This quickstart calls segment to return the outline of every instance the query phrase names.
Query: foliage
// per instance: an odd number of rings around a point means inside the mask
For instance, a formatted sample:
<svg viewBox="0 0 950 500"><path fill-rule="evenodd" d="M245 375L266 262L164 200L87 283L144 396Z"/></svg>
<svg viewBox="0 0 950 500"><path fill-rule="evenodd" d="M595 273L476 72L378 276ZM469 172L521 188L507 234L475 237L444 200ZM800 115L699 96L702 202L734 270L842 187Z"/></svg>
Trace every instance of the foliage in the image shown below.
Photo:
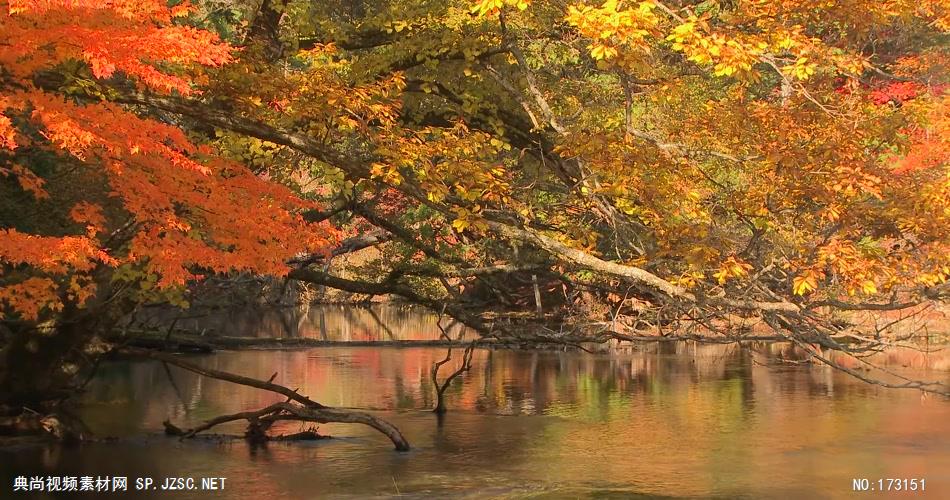
<svg viewBox="0 0 950 500"><path fill-rule="evenodd" d="M185 96L200 94L197 84L208 78L204 70L232 62L234 50L212 33L179 23L193 8L184 2L170 7L163 1L20 1L0 2L0 79L0 175L4 176L3 196L16 204L0 211L0 301L6 314L29 321L53 316L67 304L81 306L98 293L107 298L115 289L168 290L208 274L237 270L279 275L287 272L286 260L299 252L324 248L334 237L333 229L305 224L298 212L314 206L288 189L261 179L242 165L218 157L212 147L198 145L179 128L98 98L109 97L101 82L126 83L144 91ZM33 81L48 72L66 76L58 94L42 89Z"/></svg>
<svg viewBox="0 0 950 500"><path fill-rule="evenodd" d="M950 183L946 43L949 9L942 0L828 3L809 0L668 2L608 0L602 3L494 0L339 2L213 0L193 8L152 3L9 3L1 42L19 48L0 61L16 85L4 84L0 142L7 150L3 172L41 203L55 201L47 157L21 158L26 143L57 155L63 165L95 165L115 195L98 200L76 200L62 211L86 231L42 234L74 249L33 256L21 248L35 235L8 223L3 236L19 256L3 256L11 268L24 265L57 275L137 262L163 286L181 283L199 273L237 269L280 274L294 251L325 245L330 230L303 227L295 212L312 205L262 177L337 207L363 207L337 219L353 237L373 226L368 209L403 231L372 266L374 287L419 282L413 271L555 260L546 270L568 287L597 286L623 296L622 274L646 272L676 297L739 296L774 303L811 304L857 296L870 301L940 296L950 272ZM127 95L130 80L140 89L172 96L206 114L172 110L194 137L154 119L170 110L159 105L132 110L107 102ZM135 221L135 234L119 249L103 248L102 239L121 226L119 212ZM34 87L29 78L49 68L67 80L56 96ZM26 272L6 280L36 296L58 288ZM239 53L189 23L214 28L243 47ZM256 176L231 162L213 158L213 149L253 167ZM587 274L591 262L614 271L615 275ZM25 43L34 25L44 30L34 46Z"/></svg>
<svg viewBox="0 0 950 500"><path fill-rule="evenodd" d="M542 99L563 116L577 117L563 126L556 149L562 158L583 158L588 182L583 194L604 196L620 211L648 227L658 247L644 259L668 278L694 285L697 271L722 286L733 277L739 282L772 263L782 268L787 292L878 296L946 280L950 202L946 195L948 176L946 72L934 71L933 53L941 51L949 8L944 3L852 2L848 7L805 1L732 3L709 1L699 3L621 2L609 0L600 5L568 4L563 19L580 37L559 36L530 15L509 8L479 9L485 17L497 16L513 43L531 51L534 45L513 38L547 38L544 52L535 53L534 78L551 83L536 104L544 115ZM583 47L594 64L564 65L547 56L557 45L576 51ZM886 45L888 50L870 52L866 47ZM612 95L603 85L619 87ZM626 108L623 120L616 112Z"/></svg>

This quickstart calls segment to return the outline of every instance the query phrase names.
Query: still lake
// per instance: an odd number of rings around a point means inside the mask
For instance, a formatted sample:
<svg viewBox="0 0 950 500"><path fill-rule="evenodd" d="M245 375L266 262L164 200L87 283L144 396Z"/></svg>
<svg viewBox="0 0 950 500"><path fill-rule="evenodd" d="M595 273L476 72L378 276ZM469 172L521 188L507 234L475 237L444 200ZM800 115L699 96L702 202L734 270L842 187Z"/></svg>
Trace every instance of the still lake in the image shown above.
<svg viewBox="0 0 950 500"><path fill-rule="evenodd" d="M925 478L926 492L891 494L898 497L950 498L950 400L923 396L917 391L877 388L822 366L778 362L788 351L779 345L738 346L667 343L596 353L553 351L477 350L473 368L447 391L448 414L440 419L427 410L434 404L429 368L446 353L444 348L338 347L288 351L258 350L221 352L187 359L205 366L267 380L276 371L276 380L326 405L369 409L401 428L414 450L398 454L387 439L370 428L344 424L321 425L318 430L334 439L253 448L242 441L197 440L184 443L161 435L163 419L187 427L216 415L260 408L281 399L267 392L208 379L156 362L112 362L104 364L83 398L81 415L98 436L116 436L116 441L69 447L28 447L0 449L6 493L16 475L153 477L225 477L223 492L154 493L154 498L300 498L400 496L408 497L629 498L876 498L880 492L853 493L853 478ZM218 318L182 319L178 326L240 335L321 337L339 340L429 339L438 337L437 318L420 310L326 306L264 314L230 312ZM948 370L895 366L906 375L950 382ZM305 427L291 422L279 430L293 433ZM241 433L241 424L220 428L220 432ZM457 325L451 335L467 335Z"/></svg>

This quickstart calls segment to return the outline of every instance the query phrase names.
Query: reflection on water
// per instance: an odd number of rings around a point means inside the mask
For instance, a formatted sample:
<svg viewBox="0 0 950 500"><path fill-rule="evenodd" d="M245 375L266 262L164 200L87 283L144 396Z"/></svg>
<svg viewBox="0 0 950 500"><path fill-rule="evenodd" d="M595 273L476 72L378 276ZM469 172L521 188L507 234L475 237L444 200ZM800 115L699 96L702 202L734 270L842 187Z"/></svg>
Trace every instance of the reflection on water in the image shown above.
<svg viewBox="0 0 950 500"><path fill-rule="evenodd" d="M276 371L278 381L329 405L372 408L401 428L414 447L408 454L395 453L387 439L364 427L336 424L320 427L338 438L317 443L275 444L254 451L242 442L187 442L156 436L141 439L142 431L157 432L166 417L186 426L218 414L259 408L279 399L268 393L207 379L153 362L107 364L87 395L84 416L99 434L126 436L116 443L0 452L5 476L38 474L227 477L227 489L212 498L304 498L383 495L545 497L635 496L785 498L834 498L851 496L852 478L926 478L927 498L950 498L950 402L940 398L921 399L919 392L879 389L822 367L803 365L767 366L769 346L752 352L734 347L667 344L607 356L571 352L477 351L473 370L447 392L450 412L441 423L427 409L433 405L429 368L445 351L431 348L326 348L303 351L226 352L192 359L203 365L266 379ZM209 498L196 491L176 498ZM298 431L302 426L290 423L282 431ZM240 433L240 425L223 430Z"/></svg>
<svg viewBox="0 0 950 500"><path fill-rule="evenodd" d="M290 307L250 306L230 309L190 310L183 311L169 308L152 308L138 314L136 320L139 324L164 329L173 326L177 330L225 336L307 338L342 341L411 340L434 340L439 338L438 315L426 309L383 303L360 307L345 305L304 304ZM472 335L471 331L449 317L443 317L442 326L453 339Z"/></svg>

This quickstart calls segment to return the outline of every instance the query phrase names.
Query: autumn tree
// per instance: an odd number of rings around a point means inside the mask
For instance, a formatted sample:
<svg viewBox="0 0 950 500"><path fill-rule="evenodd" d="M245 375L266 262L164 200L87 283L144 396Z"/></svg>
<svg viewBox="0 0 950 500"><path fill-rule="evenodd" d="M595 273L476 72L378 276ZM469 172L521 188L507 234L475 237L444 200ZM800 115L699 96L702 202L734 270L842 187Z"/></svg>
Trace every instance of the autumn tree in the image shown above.
<svg viewBox="0 0 950 500"><path fill-rule="evenodd" d="M397 0L373 3L231 2L250 27L236 36L267 40L266 49L249 50L217 77L204 98L185 100L125 93L123 99L244 137L249 135L304 159L299 166L341 173L326 195L340 217L351 217L359 233L375 226L374 239L355 237L341 252L379 244L384 257L363 270L363 279L343 279L304 259L290 276L362 294L393 294L446 311L491 336L566 343L663 335L739 339L734 323L753 324L822 357L823 348L858 354L912 341L888 329L867 331L852 322L853 310L913 312L946 298L948 189L946 53L947 7L942 1L829 4L810 2L558 2L493 0L429 3ZM546 317L490 324L479 313L484 307L519 313L533 309L530 288L538 290ZM893 385L946 391L938 386L899 381Z"/></svg>
<svg viewBox="0 0 950 500"><path fill-rule="evenodd" d="M891 327L863 327L853 322L853 311L913 313L947 298L950 191L947 133L947 6L942 1L821 3L807 0L735 2L559 2L507 0L340 2L230 0L198 3L199 15L174 20L183 8L14 3L3 23L3 46L38 48L3 53L7 183L50 196L20 195L31 205L59 206L58 217L16 217L4 234L5 289L20 287L41 300L18 301L22 292L3 295L16 322L89 315L91 300L111 303L116 283L134 293L171 290L201 273L236 269L289 275L294 278L364 295L393 295L442 311L479 330L485 338L560 343L669 337L735 341L754 335L793 342L818 358L870 380L824 355L827 348L857 356L895 345L915 346L913 337ZM34 255L39 235L86 246L61 267L43 268L47 254ZM379 247L381 257L343 278L327 266L333 257L369 246ZM327 230L305 227L296 214L312 222L334 220L346 231L330 253L295 254L324 243ZM317 178L322 207L311 207L260 176L299 188ZM897 380L886 385L946 392L944 385ZM204 30L215 30L243 49L235 54ZM98 176L99 181L70 182L79 175ZM109 186L97 194L75 186ZM257 177L234 161L254 166Z"/></svg>
<svg viewBox="0 0 950 500"><path fill-rule="evenodd" d="M268 182L242 164L221 156L213 145L201 145L169 119L157 119L136 108L110 102L114 94L103 82L125 89L194 99L211 70L233 60L235 51L215 34L187 24L194 7L182 2L170 7L165 1L18 1L0 2L0 235L0 332L3 336L0 364L0 404L47 400L66 388L97 353L90 341L142 303L185 301L184 286L212 273L245 272L283 276L289 269L286 261L300 252L320 252L336 235L326 224L308 224L299 213L318 208L279 183Z"/></svg>

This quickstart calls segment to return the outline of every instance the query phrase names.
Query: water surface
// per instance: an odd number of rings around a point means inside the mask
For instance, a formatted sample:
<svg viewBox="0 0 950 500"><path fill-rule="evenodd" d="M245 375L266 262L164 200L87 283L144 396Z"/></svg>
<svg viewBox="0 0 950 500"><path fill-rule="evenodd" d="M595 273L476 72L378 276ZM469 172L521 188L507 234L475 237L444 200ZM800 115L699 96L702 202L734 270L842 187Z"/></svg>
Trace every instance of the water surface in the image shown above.
<svg viewBox="0 0 950 500"><path fill-rule="evenodd" d="M283 307L256 305L218 309L181 310L170 307L154 307L138 313L135 319L138 325L164 330L170 327L196 334L250 337L305 338L340 341L435 340L441 336L438 324L452 339L471 337L473 332L451 318L443 317L440 324L439 315L424 308L383 303L360 307L349 305L323 304L307 304Z"/></svg>
<svg viewBox="0 0 950 500"><path fill-rule="evenodd" d="M319 431L335 436L332 440L251 448L243 442L181 442L158 435L166 418L186 427L219 414L260 408L280 399L269 393L212 380L154 362L117 362L104 365L84 398L83 416L98 434L119 436L119 441L68 449L55 447L0 450L7 486L15 475L100 475L161 478L172 476L227 478L224 492L179 494L175 498L300 498L393 496L574 498L578 497L803 498L875 498L879 493L852 493L853 478L926 478L927 492L903 497L950 498L950 401L867 385L823 366L775 363L781 347L764 345L751 350L722 345L662 344L604 354L575 352L477 351L473 369L447 391L450 413L441 420L427 410L433 403L429 367L445 355L445 349L346 347L293 351L226 352L188 358L206 366L266 379L277 371L277 381L328 405L372 409L401 428L414 450L397 454L385 437L366 427L339 424L321 425ZM904 374L948 380L947 372L907 369ZM303 426L289 423L280 431L296 432ZM240 434L238 424L221 430Z"/></svg>

